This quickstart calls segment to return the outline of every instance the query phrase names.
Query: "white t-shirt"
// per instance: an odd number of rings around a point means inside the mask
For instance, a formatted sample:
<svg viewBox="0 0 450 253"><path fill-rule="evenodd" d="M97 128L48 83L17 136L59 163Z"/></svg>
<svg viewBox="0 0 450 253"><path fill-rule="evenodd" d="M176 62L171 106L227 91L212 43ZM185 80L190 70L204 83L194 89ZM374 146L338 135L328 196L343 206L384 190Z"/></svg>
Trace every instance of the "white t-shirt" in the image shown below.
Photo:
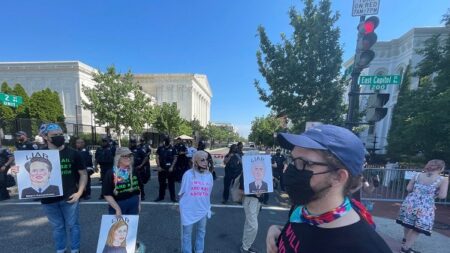
<svg viewBox="0 0 450 253"><path fill-rule="evenodd" d="M211 215L211 206L210 197L213 185L213 178L211 173L207 171L203 173L200 173L194 169L190 169L184 173L182 180L179 196L183 195L182 196L179 201L181 218L182 225L186 226L195 223L207 215L209 219Z"/></svg>

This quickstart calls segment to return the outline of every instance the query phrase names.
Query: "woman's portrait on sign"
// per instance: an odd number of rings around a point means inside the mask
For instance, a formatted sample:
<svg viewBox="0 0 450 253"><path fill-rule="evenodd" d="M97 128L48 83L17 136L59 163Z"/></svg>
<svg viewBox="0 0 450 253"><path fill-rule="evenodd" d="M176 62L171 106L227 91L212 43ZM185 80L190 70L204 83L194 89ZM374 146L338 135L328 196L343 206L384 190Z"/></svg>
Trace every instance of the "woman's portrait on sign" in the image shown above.
<svg viewBox="0 0 450 253"><path fill-rule="evenodd" d="M98 243L97 248L97 253L135 253L138 222L138 215L124 215L120 216L112 215L103 215L100 230Z"/></svg>

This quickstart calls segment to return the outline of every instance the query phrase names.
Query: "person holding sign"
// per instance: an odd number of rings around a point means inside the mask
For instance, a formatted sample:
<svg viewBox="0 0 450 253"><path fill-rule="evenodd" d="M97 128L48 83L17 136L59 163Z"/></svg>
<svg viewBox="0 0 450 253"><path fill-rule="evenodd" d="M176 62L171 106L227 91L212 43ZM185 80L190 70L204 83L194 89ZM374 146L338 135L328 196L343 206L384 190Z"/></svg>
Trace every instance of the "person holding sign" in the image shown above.
<svg viewBox="0 0 450 253"><path fill-rule="evenodd" d="M21 198L29 198L44 197L59 196L60 194L58 186L49 184L49 181L52 170L52 164L47 158L35 156L30 159L25 165L25 168L29 174L31 186L22 190L21 194Z"/></svg>
<svg viewBox="0 0 450 253"><path fill-rule="evenodd" d="M140 200L141 202L139 184L136 172L133 166L133 155L129 148L121 147L116 150L114 161L113 169L107 171L102 182L102 194L107 202L109 203L109 214L114 214L118 216L124 214L136 215L139 214L140 208Z"/></svg>
<svg viewBox="0 0 450 253"><path fill-rule="evenodd" d="M195 224L196 226L195 252L202 253L204 252L204 240L206 232L206 228L207 218L211 218L211 208L210 197L213 185L213 177L208 168L208 154L204 151L198 151L192 156L193 168L186 171L183 176L179 194L180 200L180 212L182 227L182 253L192 253L192 231Z"/></svg>
<svg viewBox="0 0 450 253"><path fill-rule="evenodd" d="M67 236L66 227L70 234L70 245L71 253L79 253L80 245L79 203L79 199L82 195L87 182L87 174L85 165L80 153L71 148L64 145L65 141L62 128L57 123L49 123L40 126L39 133L43 138L47 144L49 150L55 150L59 151L59 157L62 179L63 196L42 198L41 201L45 213L49 221L53 228L53 239L55 243L56 253L62 253L66 252L66 242ZM40 166L47 163L42 159L35 159L32 163L33 157L29 163L30 173L35 166ZM36 181L44 182L46 177L41 175L36 177ZM11 170L15 173L19 173L19 166L15 166ZM36 165L31 164L36 162Z"/></svg>

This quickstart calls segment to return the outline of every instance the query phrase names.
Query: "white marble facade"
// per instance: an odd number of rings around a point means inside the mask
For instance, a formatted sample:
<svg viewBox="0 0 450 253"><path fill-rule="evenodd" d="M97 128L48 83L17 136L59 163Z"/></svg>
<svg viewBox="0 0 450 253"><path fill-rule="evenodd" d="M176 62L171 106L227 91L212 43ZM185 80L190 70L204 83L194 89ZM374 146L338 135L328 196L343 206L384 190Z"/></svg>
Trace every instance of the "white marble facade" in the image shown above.
<svg viewBox="0 0 450 253"><path fill-rule="evenodd" d="M404 73L406 67L410 62L412 72L423 57L415 51L423 47L425 40L437 34L442 34L441 39L450 35L450 27L428 27L426 28L414 28L409 31L398 38L390 41L385 41L377 42L373 47L376 56L367 69L364 69L361 75L392 75ZM386 154L387 138L391 124L393 109L397 101L399 89L399 85L387 85L386 89L380 91L380 93L390 93L390 99L384 107L388 108L387 116L375 124L375 127L367 129L359 135L368 148L373 149L374 136L376 136L376 141L375 148L379 149L376 153ZM360 111L364 110L367 106L367 100L368 96L360 96ZM419 77L411 77L411 88L417 88L419 81ZM360 86L362 93L368 93L373 92L369 85ZM354 61L353 57L344 63L344 68L348 68ZM344 100L348 102L348 97Z"/></svg>
<svg viewBox="0 0 450 253"><path fill-rule="evenodd" d="M57 61L53 62L0 62L0 83L5 81L11 86L17 83L21 84L30 96L33 92L48 88L59 93L63 106L66 119L66 123L78 123L90 125L93 121L90 111L81 109L81 100L86 98L82 92L82 85L91 87L97 84L92 79L92 74L96 72L96 69L88 65L78 61ZM187 120L198 119L202 126L206 126L210 119L210 108L212 93L206 75L192 74L142 74L135 76L136 80L142 85L144 91L151 97L156 99L156 103L169 102L176 102L182 117Z"/></svg>

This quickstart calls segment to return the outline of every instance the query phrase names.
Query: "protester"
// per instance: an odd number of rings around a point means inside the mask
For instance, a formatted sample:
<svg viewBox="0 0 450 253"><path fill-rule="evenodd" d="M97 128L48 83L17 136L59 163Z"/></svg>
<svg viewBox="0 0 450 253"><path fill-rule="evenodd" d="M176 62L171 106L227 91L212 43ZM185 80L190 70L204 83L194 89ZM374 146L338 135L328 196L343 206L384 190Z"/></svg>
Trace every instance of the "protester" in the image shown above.
<svg viewBox="0 0 450 253"><path fill-rule="evenodd" d="M225 204L228 202L230 190L230 187L233 180L242 173L242 158L238 153L238 148L236 144L232 144L227 155L225 155L224 160L225 167L224 186L223 192L222 197L223 195L223 199L222 203Z"/></svg>
<svg viewBox="0 0 450 253"><path fill-rule="evenodd" d="M271 253L278 252L322 252L383 253L392 252L382 238L377 234L372 225L374 225L370 215L364 208L361 203L349 199L350 191L361 184L361 177L364 160L364 146L360 139L349 130L331 125L321 125L310 129L301 135L283 133L278 135L278 139L282 147L292 150L293 163L288 166L285 173L285 186L293 206L290 213L289 220L282 230L280 226L270 226L267 236L267 252Z"/></svg>
<svg viewBox="0 0 450 253"><path fill-rule="evenodd" d="M285 191L284 182L283 172L284 170L284 166L286 162L286 158L281 153L281 149L277 148L279 149L276 149L276 153L272 156L272 160L273 175L276 179L279 186L279 189L283 192Z"/></svg>
<svg viewBox="0 0 450 253"><path fill-rule="evenodd" d="M180 214L182 226L182 253L192 253L192 232L195 225L196 227L194 252L199 253L204 253L204 240L206 232L206 228L207 218L211 218L211 205L210 200L213 183L212 174L209 172L208 167L207 153L203 151L197 151L192 158L193 168L189 169L183 176L179 194L180 202Z"/></svg>
<svg viewBox="0 0 450 253"><path fill-rule="evenodd" d="M150 152L145 145L141 143L138 147L136 139L132 138L131 140L130 138L130 149L133 154L134 158L134 164L136 171L136 175L138 179L139 186L141 193L141 200L145 200L145 191L144 187L145 185L148 181L150 177L149 164L149 156Z"/></svg>
<svg viewBox="0 0 450 253"><path fill-rule="evenodd" d="M10 197L9 193L7 189L7 174L8 170L14 161L14 159L13 155L9 150L9 149L2 147L1 142L1 138L0 140L0 201L10 199Z"/></svg>
<svg viewBox="0 0 450 253"><path fill-rule="evenodd" d="M213 180L216 180L216 175L214 166L214 162L211 154L205 150L205 145L203 141L199 141L198 146L198 151L203 151L207 153L208 155L208 159L207 157L208 163L208 168L210 172L211 172L213 176Z"/></svg>
<svg viewBox="0 0 450 253"><path fill-rule="evenodd" d="M399 217L396 222L404 227L404 239L403 237L401 252L410 253L416 253L417 251L411 248L420 233L430 236L433 228L435 213L435 198L445 199L447 195L449 181L448 177L444 177L440 175L443 171L445 167L445 161L435 159L430 161L425 165L424 172L416 174L412 180L408 183L407 188L408 194L401 207Z"/></svg>
<svg viewBox="0 0 450 253"><path fill-rule="evenodd" d="M116 151L112 170L107 171L107 172L102 183L102 193L109 206L109 214L122 215L135 215L139 214L141 201L140 196L141 192L140 191L138 180L135 169L133 167L133 156L129 148L123 147L119 147Z"/></svg>
<svg viewBox="0 0 450 253"><path fill-rule="evenodd" d="M102 142L101 147L97 148L95 154L95 168L98 164L100 168L100 181L103 181L106 172L112 169L115 151L115 147L112 147L109 142L109 138L107 136L103 136L105 137L102 137ZM103 199L103 195L102 194L99 198L99 199Z"/></svg>
<svg viewBox="0 0 450 253"><path fill-rule="evenodd" d="M168 180L168 185L170 196L172 202L176 202L175 189L175 179L173 171L175 157L176 155L176 151L170 143L170 138L164 138L164 144L157 149L156 156L156 161L158 173L159 189L159 193L158 197L153 201L157 202L165 199L165 193L167 185Z"/></svg>
<svg viewBox="0 0 450 253"><path fill-rule="evenodd" d="M76 141L76 149L79 151L83 158L86 168L87 168L88 178L87 184L84 193L83 192L83 197L85 200L89 200L91 195L91 175L95 173L93 166L92 156L90 152L85 147L85 142L82 138L78 138Z"/></svg>
<svg viewBox="0 0 450 253"><path fill-rule="evenodd" d="M16 142L15 144L16 150L34 150L38 149L38 147L37 145L32 143L28 138L27 134L23 131L20 131L15 134L16 138Z"/></svg>
<svg viewBox="0 0 450 253"><path fill-rule="evenodd" d="M50 150L59 150L59 155L61 168L63 196L45 198L41 199L43 209L49 221L53 228L53 238L57 253L62 253L66 252L66 242L67 236L66 227L69 232L71 253L78 253L80 248L80 235L79 212L79 199L82 195L87 182L87 174L83 159L80 153L64 144L65 140L62 129L57 123L50 123L41 125L39 131ZM14 173L18 173L20 169L18 165L11 169Z"/></svg>

